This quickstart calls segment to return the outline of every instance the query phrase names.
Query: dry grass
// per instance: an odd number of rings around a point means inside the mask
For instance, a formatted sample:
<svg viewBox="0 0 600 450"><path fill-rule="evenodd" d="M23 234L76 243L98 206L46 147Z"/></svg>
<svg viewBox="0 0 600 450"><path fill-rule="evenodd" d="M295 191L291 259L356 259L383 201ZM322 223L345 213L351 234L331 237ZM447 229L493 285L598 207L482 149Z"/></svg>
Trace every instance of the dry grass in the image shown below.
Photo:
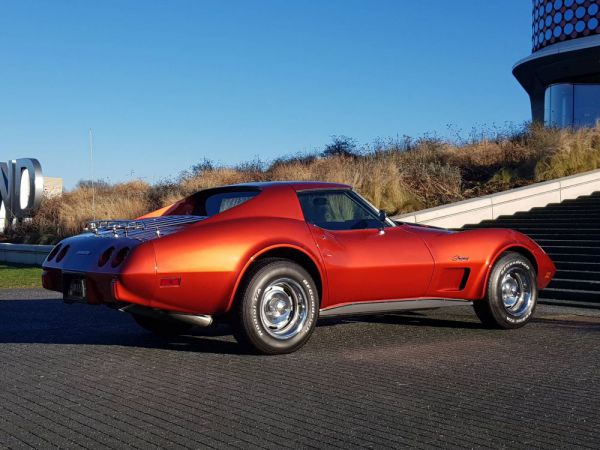
<svg viewBox="0 0 600 450"><path fill-rule="evenodd" d="M600 126L593 129L584 129L573 132L562 132L557 134L554 151L548 152L538 161L535 170L535 181L542 181L571 175L586 171L600 168Z"/></svg>
<svg viewBox="0 0 600 450"><path fill-rule="evenodd" d="M477 140L472 139L459 145L436 139L405 140L401 142L378 143L374 148L357 150L342 143L343 153L326 152L329 156L312 155L298 156L277 160L267 166L255 161L235 167L215 167L206 160L188 172L183 172L177 180L165 181L152 186L140 181L100 186L95 189L95 210L92 211L92 190L85 182L60 198L46 199L32 221L22 225L13 232L11 239L29 242L54 242L62 237L78 233L86 221L95 218L134 218L150 210L164 206L201 189L222 185L253 181L284 180L318 180L350 184L377 206L393 214L408 212L594 169L600 168L600 127L573 131L531 126L519 131L490 137L485 134Z"/></svg>

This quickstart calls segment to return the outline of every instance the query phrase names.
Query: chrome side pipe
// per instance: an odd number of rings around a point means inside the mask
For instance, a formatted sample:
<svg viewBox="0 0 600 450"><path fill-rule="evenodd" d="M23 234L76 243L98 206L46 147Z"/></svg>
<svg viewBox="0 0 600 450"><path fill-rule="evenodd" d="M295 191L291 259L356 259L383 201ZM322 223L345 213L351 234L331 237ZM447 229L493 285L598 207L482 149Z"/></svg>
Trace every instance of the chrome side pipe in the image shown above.
<svg viewBox="0 0 600 450"><path fill-rule="evenodd" d="M213 317L209 315L199 315L167 311L145 307L140 305L130 304L118 309L119 311L134 314L142 315L158 319L170 320L174 320L201 327L209 327L213 322Z"/></svg>

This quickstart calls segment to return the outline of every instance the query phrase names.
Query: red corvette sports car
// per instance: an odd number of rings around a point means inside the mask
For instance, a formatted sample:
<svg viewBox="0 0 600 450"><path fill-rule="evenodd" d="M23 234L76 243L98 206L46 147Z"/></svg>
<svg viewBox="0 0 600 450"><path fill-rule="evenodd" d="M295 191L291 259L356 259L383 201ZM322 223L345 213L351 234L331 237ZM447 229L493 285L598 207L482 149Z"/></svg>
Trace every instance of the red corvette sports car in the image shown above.
<svg viewBox="0 0 600 450"><path fill-rule="evenodd" d="M201 191L165 208L133 220L97 221L89 224L85 233L62 240L51 252L43 265L43 287L63 293L64 301L108 305L130 313L141 326L156 333L166 335L186 333L192 326L208 326L219 319L231 322L237 340L264 354L293 352L309 339L319 317L392 312L471 303L484 325L502 328L515 328L526 324L534 311L539 290L547 286L555 273L554 263L534 241L515 231L504 229L482 229L456 232L392 221L346 185L315 182L246 183Z"/></svg>

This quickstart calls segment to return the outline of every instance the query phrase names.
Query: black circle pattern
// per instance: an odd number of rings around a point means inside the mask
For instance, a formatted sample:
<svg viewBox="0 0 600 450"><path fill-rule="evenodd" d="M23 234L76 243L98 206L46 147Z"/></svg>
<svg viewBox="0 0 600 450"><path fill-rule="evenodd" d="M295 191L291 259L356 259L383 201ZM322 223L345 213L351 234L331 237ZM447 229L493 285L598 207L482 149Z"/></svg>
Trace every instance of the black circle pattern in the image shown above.
<svg viewBox="0 0 600 450"><path fill-rule="evenodd" d="M600 0L532 0L533 5L532 42L532 52L536 51L553 44L590 35L600 34Z"/></svg>

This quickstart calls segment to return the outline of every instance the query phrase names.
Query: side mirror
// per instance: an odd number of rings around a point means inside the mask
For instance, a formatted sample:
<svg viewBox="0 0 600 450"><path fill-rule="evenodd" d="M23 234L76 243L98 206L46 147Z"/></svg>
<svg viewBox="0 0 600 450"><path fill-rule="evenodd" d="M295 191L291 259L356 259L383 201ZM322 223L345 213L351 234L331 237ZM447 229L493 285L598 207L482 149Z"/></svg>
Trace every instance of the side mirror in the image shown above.
<svg viewBox="0 0 600 450"><path fill-rule="evenodd" d="M386 222L387 218L387 214L385 210L379 210L379 220L384 223Z"/></svg>
<svg viewBox="0 0 600 450"><path fill-rule="evenodd" d="M385 229L387 217L387 213L383 210L379 210L379 212L378 217L380 222L381 222L379 230L379 234L381 235L385 234Z"/></svg>

